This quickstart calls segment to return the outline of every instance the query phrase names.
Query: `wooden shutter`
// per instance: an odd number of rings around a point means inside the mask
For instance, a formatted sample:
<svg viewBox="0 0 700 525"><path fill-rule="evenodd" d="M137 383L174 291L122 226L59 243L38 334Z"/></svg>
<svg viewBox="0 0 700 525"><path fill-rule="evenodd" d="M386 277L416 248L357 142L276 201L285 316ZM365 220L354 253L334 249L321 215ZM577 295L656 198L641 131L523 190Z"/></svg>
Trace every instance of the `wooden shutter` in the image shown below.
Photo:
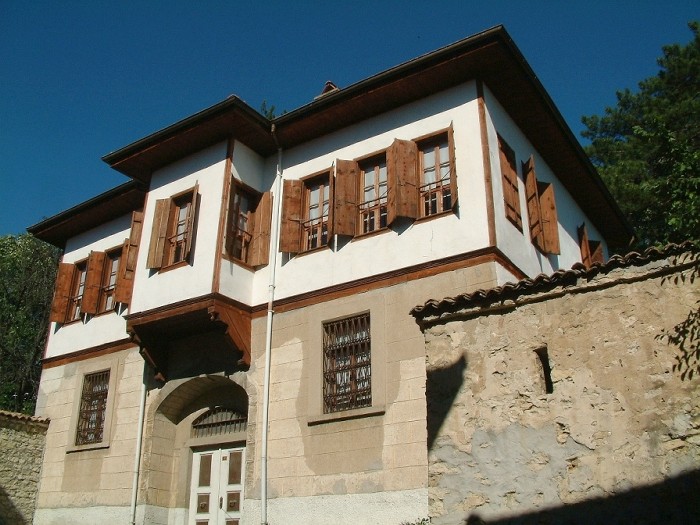
<svg viewBox="0 0 700 525"><path fill-rule="evenodd" d="M259 266L268 264L269 260L269 253L271 230L272 207L273 203L272 195L270 191L263 193L254 213L252 218L253 226L251 240L248 252L248 258L247 263L253 266Z"/></svg>
<svg viewBox="0 0 700 525"><path fill-rule="evenodd" d="M336 159L336 170L332 208L334 212L333 217L333 232L338 235L354 236L357 230L357 219L359 214L358 205L358 179L360 171L357 161Z"/></svg>
<svg viewBox="0 0 700 525"><path fill-rule="evenodd" d="M66 319L72 282L75 271L75 265L61 262L58 267L57 277L55 285L53 300L51 306L49 322L64 323Z"/></svg>
<svg viewBox="0 0 700 525"><path fill-rule="evenodd" d="M458 198L458 192L456 171L455 152L452 127L450 127L448 131L448 149L450 157L450 181L451 203L452 209L456 209Z"/></svg>
<svg viewBox="0 0 700 525"><path fill-rule="evenodd" d="M227 254L233 256L234 247L237 233L238 211L235 206L236 195L241 195L239 188L232 176L230 182L228 204L228 208L226 220L225 235L225 244L224 249ZM250 213L248 218L249 224L254 219Z"/></svg>
<svg viewBox="0 0 700 525"><path fill-rule="evenodd" d="M86 275L85 286L81 303L81 311L88 314L96 314L98 311L98 306L100 291L102 284L105 258L106 256L105 252L91 251L87 263L87 271Z"/></svg>
<svg viewBox="0 0 700 525"><path fill-rule="evenodd" d="M538 247L541 251L545 252L545 244L539 196L534 164L534 157L531 155L528 161L522 165L524 179L530 234L533 244Z"/></svg>
<svg viewBox="0 0 700 525"><path fill-rule="evenodd" d="M143 211L136 211L132 213L132 220L129 238L124 241L119 265L115 290L115 301L120 303L129 304L131 299L137 259L138 249L142 232L143 220Z"/></svg>
<svg viewBox="0 0 700 525"><path fill-rule="evenodd" d="M282 199L282 215L279 250L282 252L293 253L297 253L301 251L301 232L303 183L299 180L285 180L284 183Z"/></svg>
<svg viewBox="0 0 700 525"><path fill-rule="evenodd" d="M420 181L418 171L418 149L415 142L405 140L395 139L387 151L387 169L388 203L387 221L389 225L398 217L403 217L415 219L419 216L419 187Z"/></svg>
<svg viewBox="0 0 700 525"><path fill-rule="evenodd" d="M153 226L152 228L147 261L147 268L152 269L160 269L163 264L165 245L167 234L168 221L171 204L171 199L158 199L156 203Z"/></svg>
<svg viewBox="0 0 700 525"><path fill-rule="evenodd" d="M522 222L518 189L518 182L515 153L502 138L498 135L499 147L499 153L502 176L502 182L506 215L518 228L522 229Z"/></svg>
<svg viewBox="0 0 700 525"><path fill-rule="evenodd" d="M553 184L538 182L537 187L538 192L544 240L544 244L545 252L551 254L560 254L560 246L558 228L558 221Z"/></svg>
<svg viewBox="0 0 700 525"><path fill-rule="evenodd" d="M189 261L190 257L190 254L196 232L195 225L196 227L196 216L198 197L198 184L195 185L192 191L190 205L188 208L188 213L186 226L185 243L185 247L183 256L183 260Z"/></svg>
<svg viewBox="0 0 700 525"><path fill-rule="evenodd" d="M587 230L585 223L577 228L578 235L582 262L584 266L589 267L591 266L592 262L590 250L590 247Z"/></svg>
<svg viewBox="0 0 700 525"><path fill-rule="evenodd" d="M604 260L602 242L600 241L593 241L589 240L589 247L591 262L593 264L603 264Z"/></svg>

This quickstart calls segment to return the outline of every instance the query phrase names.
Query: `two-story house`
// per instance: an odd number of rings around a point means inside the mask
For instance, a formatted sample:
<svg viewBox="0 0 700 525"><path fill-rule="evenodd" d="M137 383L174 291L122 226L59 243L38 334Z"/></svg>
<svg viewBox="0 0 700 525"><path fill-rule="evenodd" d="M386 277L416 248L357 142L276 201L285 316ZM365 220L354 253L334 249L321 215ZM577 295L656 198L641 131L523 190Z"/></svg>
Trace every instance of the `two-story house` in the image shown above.
<svg viewBox="0 0 700 525"><path fill-rule="evenodd" d="M64 249L56 287L36 414L51 418L34 523L399 523L426 517L428 509L424 339L409 310L430 298L451 296L606 258L610 246L626 244L630 234L620 212L538 79L503 28L495 27L341 89L330 83L308 104L270 121L234 96L103 157L108 164L131 179L127 183L29 228L29 232Z"/></svg>

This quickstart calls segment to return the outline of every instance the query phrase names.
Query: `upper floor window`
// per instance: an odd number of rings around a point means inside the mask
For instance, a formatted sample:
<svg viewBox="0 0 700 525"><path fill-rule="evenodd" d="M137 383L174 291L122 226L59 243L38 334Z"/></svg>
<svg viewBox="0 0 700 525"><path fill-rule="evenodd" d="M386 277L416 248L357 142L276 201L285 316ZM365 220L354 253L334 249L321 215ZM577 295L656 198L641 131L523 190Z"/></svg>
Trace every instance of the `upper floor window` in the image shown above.
<svg viewBox="0 0 700 525"><path fill-rule="evenodd" d="M170 198L157 200L147 262L147 267L151 269L159 269L190 261L191 250L195 233L195 221L198 191L197 185L193 189Z"/></svg>
<svg viewBox="0 0 700 525"><path fill-rule="evenodd" d="M425 217L448 211L452 208L452 194L453 162L447 133L443 133L437 136L418 143L421 181L420 188L421 215Z"/></svg>
<svg viewBox="0 0 700 525"><path fill-rule="evenodd" d="M234 259L251 266L259 266L267 263L269 254L269 245L271 225L272 199L270 192L259 193L231 177L226 230L225 235L225 253Z"/></svg>
<svg viewBox="0 0 700 525"><path fill-rule="evenodd" d="M105 312L114 309L116 304L116 299L115 294L117 286L118 274L122 253L122 247L106 253L104 260L102 275L102 281L100 289L99 305L98 312Z"/></svg>
<svg viewBox="0 0 700 525"><path fill-rule="evenodd" d="M556 254L560 253L558 222L553 184L542 182L537 180L535 172L534 156L530 156L529 160L522 164L531 240L536 247L543 253Z"/></svg>
<svg viewBox="0 0 700 525"><path fill-rule="evenodd" d="M498 139L504 201L506 217L519 229L522 230L522 217L521 213L517 169L515 152L505 141L499 134Z"/></svg>
<svg viewBox="0 0 700 525"><path fill-rule="evenodd" d="M83 313L82 309L83 297L85 291L85 287L87 274L87 261L83 261L76 264L73 269L73 276L67 314L66 318L66 322L74 321L80 319Z"/></svg>
<svg viewBox="0 0 700 525"><path fill-rule="evenodd" d="M330 186L330 174L327 173L304 182L304 219L302 225L302 241L304 250L309 250L327 245L329 241Z"/></svg>
<svg viewBox="0 0 700 525"><path fill-rule="evenodd" d="M361 200L359 205L360 219L360 233L368 233L383 228L387 226L388 210L388 182L386 156L382 155L363 161L360 165L360 190Z"/></svg>

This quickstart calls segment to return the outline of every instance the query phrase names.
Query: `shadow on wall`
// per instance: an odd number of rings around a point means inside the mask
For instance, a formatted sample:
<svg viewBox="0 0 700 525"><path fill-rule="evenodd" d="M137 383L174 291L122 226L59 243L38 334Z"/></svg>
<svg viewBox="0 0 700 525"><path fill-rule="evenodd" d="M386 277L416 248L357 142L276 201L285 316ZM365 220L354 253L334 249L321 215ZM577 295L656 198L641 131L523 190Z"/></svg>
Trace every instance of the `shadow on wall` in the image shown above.
<svg viewBox="0 0 700 525"><path fill-rule="evenodd" d="M673 367L674 372L678 373L683 381L692 379L694 375L700 375L700 301L697 301L695 307L691 309L686 318L675 326L672 331L665 331L655 337L660 341L666 341L678 348ZM672 277L665 277L661 282L662 286L671 280L676 286L680 282L691 287L695 283L696 279L700 279L700 266L695 266L689 274L677 274ZM688 257L694 257L691 253ZM700 264L700 260L696 261Z"/></svg>
<svg viewBox="0 0 700 525"><path fill-rule="evenodd" d="M466 525L547 525L552 524L589 525L593 524L686 525L700 523L700 505L697 500L700 489L700 470L695 470L660 483L638 488L606 498L598 498L577 503L501 519L481 519L477 513L470 514L462 523Z"/></svg>
<svg viewBox="0 0 700 525"><path fill-rule="evenodd" d="M428 450L432 449L434 441L437 436L453 405L455 399L464 381L463 373L467 366L466 358L463 354L456 362L446 367L427 371L426 389L427 409L427 440Z"/></svg>
<svg viewBox="0 0 700 525"><path fill-rule="evenodd" d="M24 525L28 522L19 510L16 508L14 503L3 487L0 487L0 525Z"/></svg>

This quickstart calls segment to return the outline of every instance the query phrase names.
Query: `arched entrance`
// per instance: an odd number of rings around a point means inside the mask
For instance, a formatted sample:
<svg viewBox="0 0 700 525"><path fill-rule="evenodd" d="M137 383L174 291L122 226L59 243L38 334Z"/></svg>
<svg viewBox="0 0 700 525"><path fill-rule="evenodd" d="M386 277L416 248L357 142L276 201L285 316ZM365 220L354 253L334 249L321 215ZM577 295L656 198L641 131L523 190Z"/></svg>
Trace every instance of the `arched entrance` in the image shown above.
<svg viewBox="0 0 700 525"><path fill-rule="evenodd" d="M248 395L245 388L245 374L241 373L230 377L219 375L208 375L168 382L160 391L148 422L151 437L145 442L144 472L145 498L149 504L167 511L168 522L195 525L239 525L246 491L245 486L247 466L246 451L249 442L247 429L248 411Z"/></svg>

